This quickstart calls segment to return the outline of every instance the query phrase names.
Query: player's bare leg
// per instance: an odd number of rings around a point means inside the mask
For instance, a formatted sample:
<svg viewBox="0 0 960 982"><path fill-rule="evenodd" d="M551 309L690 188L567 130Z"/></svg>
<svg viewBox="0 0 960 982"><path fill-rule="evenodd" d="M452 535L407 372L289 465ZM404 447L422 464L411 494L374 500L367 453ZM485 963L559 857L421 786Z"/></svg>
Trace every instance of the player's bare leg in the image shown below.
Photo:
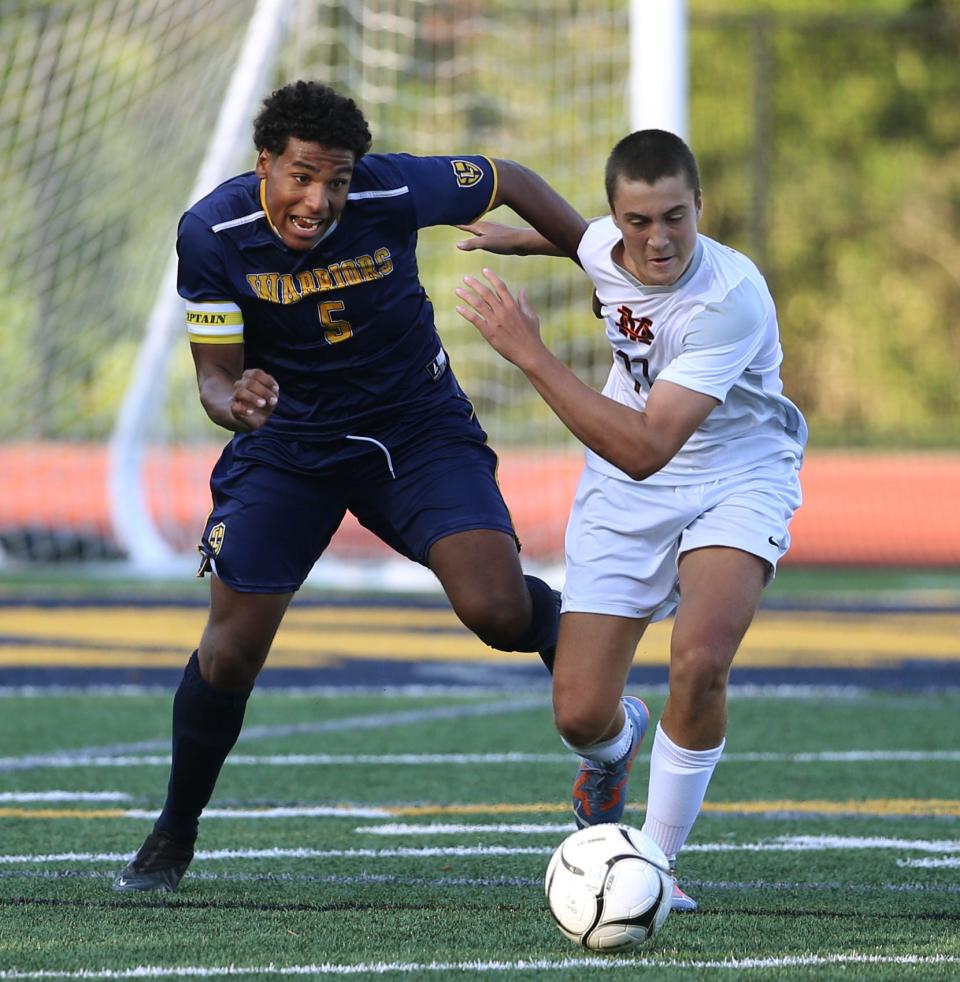
<svg viewBox="0 0 960 982"><path fill-rule="evenodd" d="M215 575L211 577L211 602L208 620L203 632L198 651L200 671L204 680L215 689L232 692L249 692L263 666L283 617L293 597L293 593L273 594L242 593L234 590Z"/></svg>
<svg viewBox="0 0 960 982"><path fill-rule="evenodd" d="M623 726L623 710L620 702L636 648L646 628L648 620L589 613L569 612L562 615L553 686L553 697L555 720L560 733L569 743L584 746L607 739Z"/></svg>
<svg viewBox="0 0 960 982"><path fill-rule="evenodd" d="M198 651L191 656L174 699L171 773L163 812L135 857L113 881L117 892L174 891L192 859L199 817L209 800L224 761L239 736L248 696L268 653L292 594L247 594L236 592L215 576L211 579L211 604L209 617Z"/></svg>
<svg viewBox="0 0 960 982"><path fill-rule="evenodd" d="M455 612L464 625L490 646L501 650L539 652L548 667L552 667L559 612L559 595L541 580L523 573L514 536L495 530L471 530L443 537L431 547L428 558L429 566L438 578Z"/></svg>
<svg viewBox="0 0 960 982"><path fill-rule="evenodd" d="M735 653L754 616L767 575L767 563L755 556L735 549L714 547L692 551L681 556L679 568L681 598L671 639L670 683L668 699L653 742L645 830L673 861L684 844L700 810L713 771L722 754L727 721L726 682ZM674 910L696 910L696 903L678 888L674 900Z"/></svg>
<svg viewBox="0 0 960 982"><path fill-rule="evenodd" d="M669 736L681 745L695 750L716 746L725 736L727 679L735 654L755 614L766 579L768 566L764 560L737 549L715 547L691 551L680 558L679 569L681 597L671 638L670 688L661 723Z"/></svg>
<svg viewBox="0 0 960 982"><path fill-rule="evenodd" d="M555 722L565 744L581 758L572 794L574 816L579 826L621 821L624 809L629 772L649 723L648 709L637 697L623 697L623 692L636 647L647 625L647 620L600 614L571 612L562 615L553 686Z"/></svg>

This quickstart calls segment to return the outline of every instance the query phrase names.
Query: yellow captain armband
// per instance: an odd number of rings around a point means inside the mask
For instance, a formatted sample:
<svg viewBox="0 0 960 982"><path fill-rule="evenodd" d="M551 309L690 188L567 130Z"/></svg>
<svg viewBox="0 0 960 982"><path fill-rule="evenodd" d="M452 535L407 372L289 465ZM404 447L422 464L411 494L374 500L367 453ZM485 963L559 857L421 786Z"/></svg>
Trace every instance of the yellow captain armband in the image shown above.
<svg viewBox="0 0 960 982"><path fill-rule="evenodd" d="M192 343L215 344L243 343L243 323L242 312L236 304L229 302L208 302L187 301L185 307L185 316L188 338Z"/></svg>

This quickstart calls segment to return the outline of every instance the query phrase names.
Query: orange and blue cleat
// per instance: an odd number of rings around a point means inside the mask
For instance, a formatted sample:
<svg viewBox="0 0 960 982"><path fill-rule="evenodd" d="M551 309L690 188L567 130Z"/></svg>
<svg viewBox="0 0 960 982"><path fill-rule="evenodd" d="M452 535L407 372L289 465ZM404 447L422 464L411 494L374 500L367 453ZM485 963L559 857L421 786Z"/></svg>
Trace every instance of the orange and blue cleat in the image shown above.
<svg viewBox="0 0 960 982"><path fill-rule="evenodd" d="M632 764L648 728L650 716L646 706L638 697L626 696L621 700L633 731L630 747L626 755L615 763L602 763L582 758L572 791L573 809L576 823L579 828L600 824L620 822L625 808L627 781Z"/></svg>

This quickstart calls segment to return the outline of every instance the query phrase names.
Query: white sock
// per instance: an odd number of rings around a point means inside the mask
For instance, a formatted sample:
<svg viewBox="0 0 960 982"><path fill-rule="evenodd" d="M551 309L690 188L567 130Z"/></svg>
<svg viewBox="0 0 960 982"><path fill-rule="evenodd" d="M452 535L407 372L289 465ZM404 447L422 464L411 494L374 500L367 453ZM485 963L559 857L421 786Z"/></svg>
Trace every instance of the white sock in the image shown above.
<svg viewBox="0 0 960 982"><path fill-rule="evenodd" d="M673 864L677 854L685 843L701 808L711 777L724 748L725 740L719 746L706 750L689 750L676 745L665 733L658 723L651 753L650 771L646 817L642 830L658 844Z"/></svg>
<svg viewBox="0 0 960 982"><path fill-rule="evenodd" d="M579 747L572 744L561 736L562 741L566 747L581 757L600 763L614 763L626 756L630 749L633 737L633 724L630 718L630 714L625 712L625 718L623 726L620 732L610 739L592 744L586 747Z"/></svg>

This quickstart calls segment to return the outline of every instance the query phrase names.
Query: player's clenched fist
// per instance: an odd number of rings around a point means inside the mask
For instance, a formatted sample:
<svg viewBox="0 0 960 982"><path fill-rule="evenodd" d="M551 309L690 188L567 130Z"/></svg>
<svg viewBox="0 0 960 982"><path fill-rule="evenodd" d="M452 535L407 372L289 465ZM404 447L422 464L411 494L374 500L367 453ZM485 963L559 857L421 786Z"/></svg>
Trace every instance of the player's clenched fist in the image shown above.
<svg viewBox="0 0 960 982"><path fill-rule="evenodd" d="M245 429L254 430L262 427L277 405L279 392L279 385L273 377L261 369L246 369L234 383L230 409L233 416Z"/></svg>

